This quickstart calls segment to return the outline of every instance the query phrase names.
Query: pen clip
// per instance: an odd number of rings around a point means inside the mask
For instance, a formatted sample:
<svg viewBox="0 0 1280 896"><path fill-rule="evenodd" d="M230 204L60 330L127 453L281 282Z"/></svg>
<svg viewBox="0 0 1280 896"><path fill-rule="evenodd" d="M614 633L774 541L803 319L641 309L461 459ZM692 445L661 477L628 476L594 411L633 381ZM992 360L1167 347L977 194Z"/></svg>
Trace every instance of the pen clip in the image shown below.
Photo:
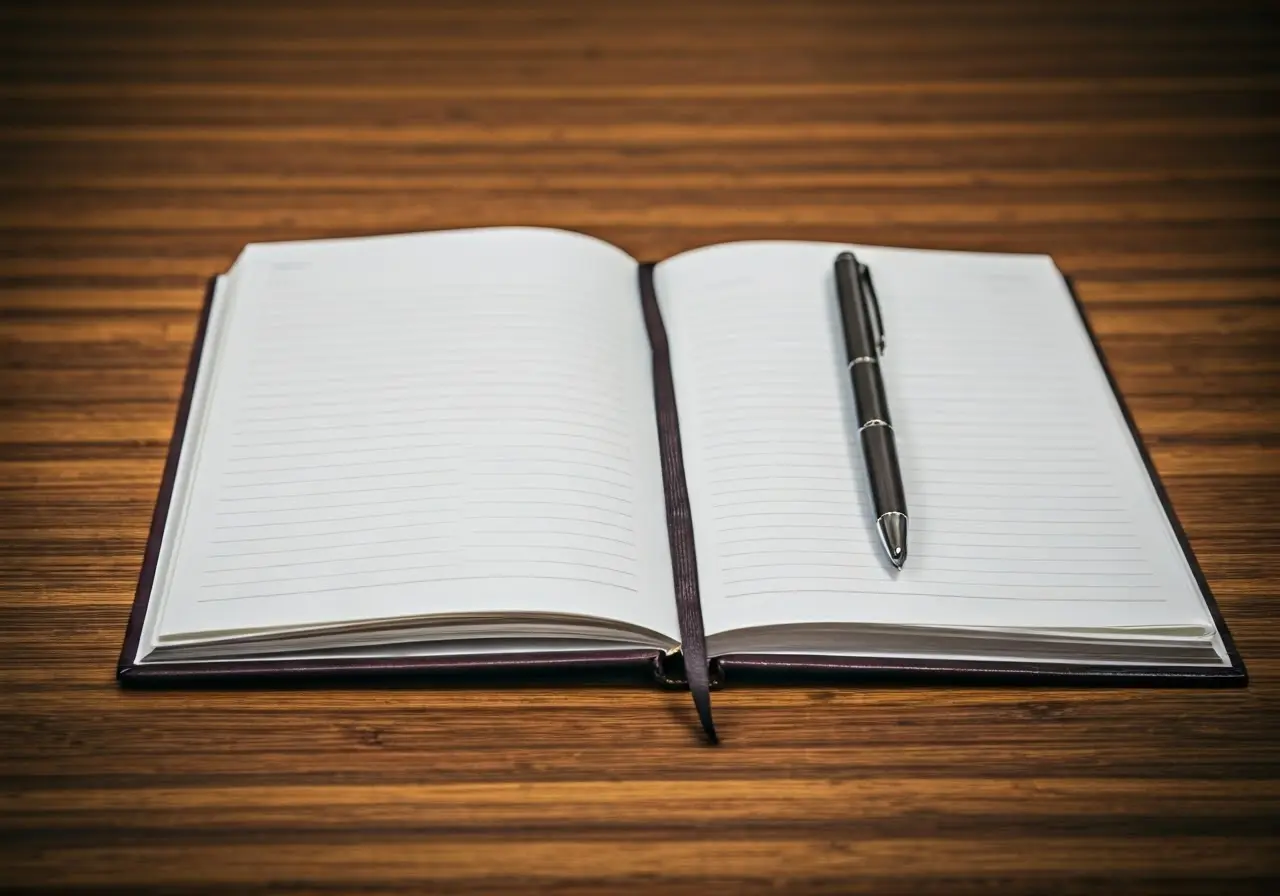
<svg viewBox="0 0 1280 896"><path fill-rule="evenodd" d="M871 313L871 319L873 330L873 337L877 346L879 354L884 354L886 342L883 323L877 295L869 267L859 261L856 266L859 280L867 296L867 303Z"/></svg>

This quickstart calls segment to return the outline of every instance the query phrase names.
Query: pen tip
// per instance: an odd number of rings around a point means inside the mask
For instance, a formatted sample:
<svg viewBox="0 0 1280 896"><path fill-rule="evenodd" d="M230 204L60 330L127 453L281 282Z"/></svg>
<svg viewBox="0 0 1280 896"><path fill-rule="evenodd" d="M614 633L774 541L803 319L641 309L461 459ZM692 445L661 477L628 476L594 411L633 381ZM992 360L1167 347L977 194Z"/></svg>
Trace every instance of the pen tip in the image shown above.
<svg viewBox="0 0 1280 896"><path fill-rule="evenodd" d="M903 568L907 555L907 517L904 513L896 512L890 512L878 517L878 527L880 535L890 562L898 569Z"/></svg>

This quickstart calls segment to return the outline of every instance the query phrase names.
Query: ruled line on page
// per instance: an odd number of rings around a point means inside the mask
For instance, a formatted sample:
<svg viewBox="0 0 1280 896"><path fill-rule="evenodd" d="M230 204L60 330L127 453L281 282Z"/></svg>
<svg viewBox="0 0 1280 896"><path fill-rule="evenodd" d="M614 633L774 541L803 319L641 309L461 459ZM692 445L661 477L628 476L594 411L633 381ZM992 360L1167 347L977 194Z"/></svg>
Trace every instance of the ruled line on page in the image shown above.
<svg viewBox="0 0 1280 896"><path fill-rule="evenodd" d="M424 466L428 458L416 457L409 458L400 457L396 458L364 458L354 465L351 460L317 463L307 460L301 463L281 466L255 467L236 469L225 469L222 475L226 477L237 476L253 476L266 473L293 472L303 472L307 473L327 469L376 469L394 465L413 465L410 471L422 474L424 470L433 473L438 467ZM252 487L261 483L243 483L239 484L228 484L225 488L243 488ZM327 476L318 480L295 480L296 482L329 481L336 481L335 477ZM428 459L438 462L452 458L436 456ZM355 479L364 474L358 474L349 478ZM402 471L391 475L405 475Z"/></svg>
<svg viewBox="0 0 1280 896"><path fill-rule="evenodd" d="M271 452L264 454L239 453L234 456L235 462L290 459L313 457L332 457L336 455L351 456L407 450L417 452L427 450L442 450L450 453L430 455L435 458L454 456L461 450L457 442L444 438L432 441L414 442L392 445L369 445L338 450L326 448L310 451Z"/></svg>
<svg viewBox="0 0 1280 896"><path fill-rule="evenodd" d="M242 420L253 423L279 421L313 420L338 417L357 410L367 415L400 417L406 411L426 406L457 409L479 405L487 407L511 405L509 384L496 380L475 379L469 382L465 401L446 401L450 396L462 394L456 385L453 389L441 386L439 373L400 379L395 383L370 384L370 389L376 386L378 406L370 409L363 393L335 397L326 390L305 392L253 393L269 400L255 403L247 401L242 404ZM587 391L570 392L557 383L554 395L530 395L520 402L520 407L563 408L567 399L576 407L591 408L593 413L618 414L618 407ZM287 415L274 413L283 407L292 409L307 408L306 412ZM257 416L256 411L270 411L271 415ZM539 380L545 387L553 384ZM298 400L304 394L307 400Z"/></svg>
<svg viewBox="0 0 1280 896"><path fill-rule="evenodd" d="M422 369L375 373L312 371L306 379L283 382L279 378L262 381L271 383L271 388L249 387L245 393L246 410L260 410L256 402L278 401L290 403L301 396L347 401L366 394L372 389L393 388L397 396L406 390L431 390L431 394L442 397L476 394L482 398L510 394L512 366L485 366L473 360L465 365L439 363ZM624 382L613 378L607 370L593 371L598 378L585 382L581 379L582 371L545 368L538 370L536 378L528 382L553 394L563 394L568 398L598 401L604 397L596 387L623 388ZM465 369L467 380L449 380L447 373ZM340 387L344 394L334 395Z"/></svg>
<svg viewBox="0 0 1280 896"><path fill-rule="evenodd" d="M1111 570L1117 566L1141 564L1141 560L1117 560L1109 558L1094 561L1075 559L1020 558L1013 560L1003 556L987 558L1001 562L999 566L954 566L938 565L937 560L943 558L931 556L912 571L924 575L939 572L1009 573L1032 574L1041 571L1058 575L1093 575L1150 576L1149 571ZM723 564L727 570L774 568L793 566L812 569L815 565L824 568L849 568L883 570L883 566L876 557L855 552L839 552L806 550L802 552L787 552L784 556L795 556L800 561L768 560L747 563L734 561ZM1092 562L1108 565L1108 570L1102 573L1079 568ZM1043 564L1069 564L1071 569L1044 569ZM814 560L814 556L841 556L841 560ZM975 561L981 558L967 555L962 557L945 559ZM1018 564L1036 564L1037 569L1018 569ZM850 558L863 557L863 562L851 562ZM767 552L761 552L752 559L768 556ZM732 556L722 553L721 557Z"/></svg>
<svg viewBox="0 0 1280 896"><path fill-rule="evenodd" d="M470 498L467 506L482 506L497 505L506 507L529 506L546 506L562 508L571 508L591 510L608 514L625 519L631 519L631 512L612 507L604 507L594 504L557 499L526 499L522 498L512 499L503 497L490 499L484 498Z"/></svg>
<svg viewBox="0 0 1280 896"><path fill-rule="evenodd" d="M443 525L456 525L455 521L443 522L418 522L413 522L366 527L362 527L333 530L324 532L308 533L303 537L296 534L261 535L232 539L210 539L211 544L258 543L265 541L292 539L354 534L385 531L398 529L439 527Z"/></svg>
<svg viewBox="0 0 1280 896"><path fill-rule="evenodd" d="M389 352L410 352L421 347L424 339L419 331L388 338L385 323L378 327L362 327L350 321L344 321L327 331L318 329L278 328L275 333L292 337L297 344L303 336L306 340L299 347L305 356L322 354L331 357L367 360ZM573 346L584 337L594 336L595 340L573 356L580 360L591 358L613 345L613 340L600 341L600 333L584 322L553 327L533 324L531 320L490 320L456 318L433 321L433 325L475 328L471 335L482 336L484 328L496 325L502 328L504 336L511 340L513 349L527 355L561 352ZM439 345L440 356L449 358L460 357L467 346L465 342L460 345ZM269 355L258 355L263 362L272 360ZM363 337L357 341L351 338L355 333ZM270 336L272 328L269 323L266 328ZM407 326L411 319L401 322Z"/></svg>
<svg viewBox="0 0 1280 896"><path fill-rule="evenodd" d="M363 361L376 360L393 349L408 353L420 350L423 344L431 344L445 357L457 357L469 347L468 343L483 339L501 342L504 348L521 354L562 353L566 347L577 346L584 336L594 336L577 351L564 357L564 363L587 360L615 346L618 341L607 320L597 319L595 326L583 317L580 309L573 309L552 327L538 324L537 319L529 316L483 316L463 314L442 315L431 322L439 332L450 329L453 340L431 339L434 334L410 331L411 318L405 318L403 310L383 309L403 320L396 321L399 335L391 335L385 322L376 328L361 327L358 319L354 321L338 312L329 332L310 327L283 327L273 330L269 321L265 321L266 338L255 347L269 349L255 355L265 361L278 358L275 348L283 344L303 356L321 353L355 358ZM355 341L350 338L352 332L367 332L367 340ZM367 344L379 350L371 353L362 351ZM543 334L541 339L527 338L534 333Z"/></svg>
<svg viewBox="0 0 1280 896"><path fill-rule="evenodd" d="M410 585L497 579L557 581L568 583L583 583L625 591L633 594L638 592L635 587L615 582L577 577L518 574L504 574L496 572L491 574L442 577L341 586L317 589L302 589L293 591L219 597L215 598L202 598L197 602L204 603L285 597L340 591L364 590L372 588L395 587Z"/></svg>
<svg viewBox="0 0 1280 896"><path fill-rule="evenodd" d="M726 489L721 491L709 490L710 494L716 497L728 497L739 498L747 503L756 500L750 496L762 494L787 496L808 495L818 495L820 499L835 500L832 496L834 492L840 500L852 499L856 500L861 499L855 488L850 487L842 489L812 485L793 485L777 484L771 479L747 480L761 484L750 484L740 487ZM808 500L804 498L792 498L796 500Z"/></svg>
<svg viewBox="0 0 1280 896"><path fill-rule="evenodd" d="M422 572L435 568L457 567L460 563L451 557L442 557L438 561L397 566L381 566L373 570L346 570L318 573L307 573L291 578L272 579L259 577L227 582L205 582L201 588L227 588L263 585L281 581L320 581L348 577L379 575L402 572ZM580 561L561 561L549 559L526 559L511 562L504 565L529 565L536 568L545 565L556 565L614 573L629 578L634 576L634 570L622 570L610 566ZM489 560L495 564L494 571L504 564L500 561ZM351 583L356 587L362 587L361 583Z"/></svg>
<svg viewBox="0 0 1280 896"><path fill-rule="evenodd" d="M1020 582L1002 582L983 579L961 579L916 577L910 581L914 586L934 585L947 589L935 597L964 597L969 595L957 590L968 587L979 588L985 593L993 589L1017 589L1035 594L1028 594L1029 599L1036 599L1043 590L1076 589L1103 591L1118 588L1123 591L1157 589L1158 585L1142 583L1127 583L1122 586L1109 586L1104 584L1050 581L1047 576L1034 581ZM762 584L773 581L796 583L823 581L841 583L851 588L872 586L887 589L891 593L917 593L908 591L903 591L883 575L861 576L846 574L828 576L813 574L801 575L789 574L785 575L759 575L738 579L729 579L724 583L729 586L741 584ZM1110 598L1097 598L1102 602Z"/></svg>
<svg viewBox="0 0 1280 896"><path fill-rule="evenodd" d="M401 438L423 436L440 432L442 426L452 421L441 417L424 417L413 421L413 425L426 428L415 428L405 426L410 421L394 421L371 423L354 420L343 426L327 427L320 431L339 430L358 434L340 436L322 435L318 437L328 446L349 442L367 442L371 437L368 431L376 429L390 429L390 435ZM519 417L508 416L501 423L510 430L522 425L535 425L553 423L557 426L589 430L593 436L576 435L557 429L556 436L586 438L613 444L625 449L631 433L602 425L597 421ZM315 433L316 429L296 428L292 430L265 430L253 433L239 432L240 436L269 436L270 440L255 438L240 438L232 443L237 447L273 447L299 444L299 436ZM488 421L492 419L489 415L475 414L470 419ZM274 436L292 434L291 438L276 440ZM601 432L613 438L606 439L599 437Z"/></svg>
<svg viewBox="0 0 1280 896"><path fill-rule="evenodd" d="M1036 546L1035 551L1104 551L1102 555L1077 557L1045 557L1038 553L1032 557L1018 558L1031 562L1087 563L1095 561L1102 562L1112 562L1116 552L1137 552L1142 549L1137 545L1102 545L1077 548L1058 546L1047 548ZM738 551L718 550L719 557L758 557L774 555L787 556L798 556L800 552L793 548L773 548L758 544L754 548ZM967 551L951 554L945 553L937 544L925 544L930 548L929 555L938 558L995 561L1004 561L1013 556L1007 553L991 554L978 554ZM858 555L858 551L848 548L841 550L828 550L805 547L802 552L804 557L823 556L837 556L844 557ZM963 546L995 546L1011 551L1021 546L1004 543L971 543ZM810 540L806 538L788 539L808 544ZM763 538L748 541L769 542L775 539Z"/></svg>
<svg viewBox="0 0 1280 896"><path fill-rule="evenodd" d="M516 535L531 535L551 537L558 536L565 536L577 539L584 539L605 541L615 544L634 547L634 540L620 538L595 532L579 532L543 526L533 533L523 527L479 527L474 524L483 521L473 521L472 532L478 534L496 534L508 537ZM588 526L593 526L591 522L574 520ZM538 518L540 522L547 518ZM492 516L485 519L494 519Z"/></svg>
<svg viewBox="0 0 1280 896"><path fill-rule="evenodd" d="M442 516L436 509L425 508L420 511L404 510L384 511L368 514L356 514L327 517L321 516L299 521L297 520L257 523L238 523L212 526L213 531L237 531L286 526L296 527L329 524L327 523L384 518L403 518L417 514L429 514L436 518ZM439 524L455 523L457 515L450 514L448 519L442 520ZM304 537L309 533L301 532L298 537Z"/></svg>
<svg viewBox="0 0 1280 896"><path fill-rule="evenodd" d="M786 471L801 469L808 471L824 471L832 478L841 482L846 481L850 473L842 466L838 468L831 464L822 464L805 461L792 463L785 458L779 457L770 462L755 462L736 464L732 470L726 470L724 475L708 477L707 481L713 484L723 484L750 478L761 477L761 474L743 475L749 470Z"/></svg>
<svg viewBox="0 0 1280 896"><path fill-rule="evenodd" d="M946 598L967 601L1035 602L1085 604L1091 603L1104 604L1151 604L1164 603L1163 598L1096 598L1075 596L1069 597L1056 597L1039 594L1033 597L1003 596L984 594L980 595L906 591L896 588L886 593L902 597ZM763 589L746 592L726 592L725 597L731 599L749 597L771 596L782 598L791 598L805 594L822 594L848 599L852 594L867 593L850 590L832 589L794 588L789 587L784 589Z"/></svg>
<svg viewBox="0 0 1280 896"><path fill-rule="evenodd" d="M427 449L450 449L455 454L442 457L456 456L459 447L453 442L437 442L415 443L390 446L370 446L354 449L343 449L339 451L325 450L310 452L288 452L263 455L238 455L235 460L242 461L329 456L336 454L349 455L361 455L379 452L407 450L417 451ZM578 446L518 446L523 449L533 449L554 450L558 452L573 452L608 458L617 458L615 453ZM437 459L443 455L433 455Z"/></svg>
<svg viewBox="0 0 1280 896"><path fill-rule="evenodd" d="M205 575L218 575L235 572L258 570L268 570L328 564L336 562L360 562L391 559L399 559L412 556L419 557L423 554L420 550L375 554L360 554L336 560L332 555L317 559L276 563L220 567L206 567ZM379 541L370 544L380 545Z"/></svg>
<svg viewBox="0 0 1280 896"><path fill-rule="evenodd" d="M608 314L587 304L578 304L572 317L549 320L541 311L497 314L485 309L444 309L407 303L383 303L378 306L383 315L394 316L396 323L408 330L408 325L426 320L438 326L451 326L456 334L467 324L492 333L491 327L500 327L507 332L518 332L522 337L526 331L545 332L553 336L574 334L599 335L600 323L608 323ZM312 320L298 314L303 308L268 310L261 319L264 326L286 332L293 337L301 330L309 339L318 334L329 333L340 335L371 320L365 305L365 314L358 310L344 311L338 308L326 321ZM488 288L486 298L490 301L520 297ZM387 328L386 319L379 319L362 328L385 334ZM447 301L448 289L432 290L438 301ZM474 284L459 290L458 297L469 295L476 289ZM376 295L362 292L367 304ZM420 342L422 334L419 330L412 337Z"/></svg>
<svg viewBox="0 0 1280 896"><path fill-rule="evenodd" d="M412 571L418 572L437 567L450 567L458 565L451 557L442 557L436 562L423 562L400 566L381 566L373 570L346 570L329 572L305 573L283 581L312 581L344 577L378 575L389 573ZM201 588L229 588L250 585L263 585L283 580L259 577L233 581L208 582L202 583Z"/></svg>
<svg viewBox="0 0 1280 896"><path fill-rule="evenodd" d="M599 545L569 544L562 539L546 538L532 541L508 537L484 541L471 540L465 550L468 558L480 558L487 562L508 562L507 557L510 562L522 562L527 558L519 552L535 552L535 559L555 560L557 554L584 554L590 557L608 557L634 564L638 559L635 551L622 551ZM501 534L490 531L476 534L494 535ZM630 543L622 542L627 547L631 547Z"/></svg>
<svg viewBox="0 0 1280 896"><path fill-rule="evenodd" d="M337 548L371 545L381 545L453 540L456 536L451 535L423 535L406 538L382 539L363 541L344 540L336 544L313 544L304 547L274 548L258 551L239 550L226 553L212 553L205 556L209 559L219 559L269 555L306 553L318 551L331 551ZM383 531L380 527L369 531ZM336 533L339 537L345 533Z"/></svg>
<svg viewBox="0 0 1280 896"><path fill-rule="evenodd" d="M430 502L430 496L392 499L382 498L371 498L365 501L357 502L329 503L230 511L219 511L216 518L254 516L260 516L268 514L293 513L308 513L318 510L364 508L376 506L381 507L422 504ZM310 495L273 495L248 500L266 500L277 501L283 498L310 497Z"/></svg>
<svg viewBox="0 0 1280 896"><path fill-rule="evenodd" d="M350 462L337 462L328 464L309 464L224 471L224 476L246 476L268 473L299 471L307 472L323 469L348 468ZM586 467L625 476L627 471L624 467L606 465L578 459L568 460L552 458L523 458L521 464L528 466L536 464L543 466L550 465L578 467ZM385 459L363 460L360 465L363 469L410 464L414 462L397 458ZM317 479L299 480L276 480L282 482L319 482L338 481L340 477L326 476ZM487 464L497 464L501 461L487 461L482 457L472 457L472 464L480 468ZM226 489L248 488L255 487L259 483L226 484ZM403 476L409 474L402 472L377 475L384 476ZM353 480L363 478L367 473L344 478ZM540 471L537 475L553 475ZM576 474L562 474L569 477ZM420 464L416 470L422 470Z"/></svg>
<svg viewBox="0 0 1280 896"><path fill-rule="evenodd" d="M400 484L392 486L368 488L362 487L344 489L316 491L306 490L300 492L278 493L263 495L241 495L219 498L218 504L238 503L296 498L306 498L384 494L388 492L399 494L406 492L417 492L422 490L456 492L458 488L457 482L436 482L416 484ZM300 484L292 481L282 481L269 484L255 483L248 487L260 489ZM244 511L217 511L221 515L260 512L255 510ZM430 495L423 498L407 498L402 501L430 500ZM320 504L307 506L316 508L341 505ZM403 474L397 474L396 478L403 479ZM385 501L382 497L373 500ZM400 503L398 499L390 503Z"/></svg>
<svg viewBox="0 0 1280 896"><path fill-rule="evenodd" d="M393 358L385 358L378 361L357 364L320 352L312 357L289 357L249 366L249 372L257 378L275 378L295 371L301 361L323 364L327 370L339 369L349 377L358 381L365 378L394 379L403 369L403 362ZM596 376L608 379L607 363L611 353L602 349L589 358L576 357L550 352L535 354L508 345L504 361L515 367L530 367L550 359L557 359L557 373L563 378ZM447 357L438 351L431 360L441 369L448 364ZM467 365L460 360L451 366L466 370Z"/></svg>
<svg viewBox="0 0 1280 896"><path fill-rule="evenodd" d="M490 405L473 406L464 412L454 408L441 409L421 400L411 407L393 411L373 411L357 406L335 415L307 415L301 418L308 421L304 426L293 425L296 421L273 415L262 420L249 421L248 427L233 431L232 436L261 435L277 435L354 430L368 430L383 427L398 427L437 424L451 418L470 421L477 418L492 419L495 412L501 410L503 420L518 419L522 422L553 422L580 425L589 424L625 437L630 432L623 426L604 426L606 420L612 423L623 424L622 417L605 417L593 411L588 417L581 412L556 416L530 416L529 411L543 413L556 408L552 406L533 406L525 402L510 402L501 408ZM285 421L291 425L283 427L261 424L273 424ZM333 423L317 422L331 419L340 421Z"/></svg>
<svg viewBox="0 0 1280 896"><path fill-rule="evenodd" d="M406 404L417 407L426 401L441 402L452 396L465 396L468 401L500 403L511 400L509 380L483 376L468 370L466 385L447 382L444 371L433 371L428 374L398 376L392 383L384 377L356 380L346 377L336 377L328 381L321 379L308 385L275 392L251 391L248 396L258 400L244 402L242 419L249 422L271 419L285 421L314 419L321 416L334 416L368 408L367 400L375 391L385 414L400 413ZM595 408L605 412L616 411L616 406L584 387L577 376L551 377L541 374L537 385L549 391L533 397L555 402L554 407L570 403L574 406ZM294 411L300 407L309 408L308 412L277 416L276 411L286 407ZM336 385L341 385L348 393L341 397L334 397L331 389ZM329 409L316 414L315 408ZM448 407L462 406L446 403Z"/></svg>
<svg viewBox="0 0 1280 896"><path fill-rule="evenodd" d="M736 496L740 500L720 501L709 501L708 505L716 511L718 516L724 518L735 512L735 508L748 507L762 508L775 507L799 507L830 508L865 513L869 505L856 495L849 495L842 501L835 501L823 497L807 498L793 496L789 497L773 498L767 499Z"/></svg>
<svg viewBox="0 0 1280 896"><path fill-rule="evenodd" d="M563 486L545 486L536 484L520 483L507 484L475 487L472 491L473 496L492 492L499 492L503 494L509 494L533 491L554 493L560 495L584 495L619 502L629 506L633 503L631 495L617 495L608 493L602 490L582 489Z"/></svg>
<svg viewBox="0 0 1280 896"><path fill-rule="evenodd" d="M481 519L485 521L494 520L520 520L541 525L545 521L570 522L593 526L603 526L623 532L630 533L634 531L632 526L601 520L587 520L580 517L568 517L556 515L536 514L519 515L486 513Z"/></svg>

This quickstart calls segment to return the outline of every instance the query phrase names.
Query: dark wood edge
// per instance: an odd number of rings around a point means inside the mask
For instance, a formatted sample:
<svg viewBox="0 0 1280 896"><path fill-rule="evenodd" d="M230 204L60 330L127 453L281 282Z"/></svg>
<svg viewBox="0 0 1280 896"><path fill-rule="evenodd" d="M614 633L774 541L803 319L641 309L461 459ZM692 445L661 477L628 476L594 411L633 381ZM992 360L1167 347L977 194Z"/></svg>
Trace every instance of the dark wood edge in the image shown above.
<svg viewBox="0 0 1280 896"><path fill-rule="evenodd" d="M1249 683L1246 669L1219 608L1110 367L1070 277L1063 275L1064 281L1160 501L1209 610L1231 664L1226 667L1207 667L1041 663L992 662L988 663L876 658L751 654L724 655L713 660L724 673L736 670L763 673L809 673L818 677L854 674L896 680L941 678L959 683L1040 683L1058 685L1161 686L1245 686Z"/></svg>

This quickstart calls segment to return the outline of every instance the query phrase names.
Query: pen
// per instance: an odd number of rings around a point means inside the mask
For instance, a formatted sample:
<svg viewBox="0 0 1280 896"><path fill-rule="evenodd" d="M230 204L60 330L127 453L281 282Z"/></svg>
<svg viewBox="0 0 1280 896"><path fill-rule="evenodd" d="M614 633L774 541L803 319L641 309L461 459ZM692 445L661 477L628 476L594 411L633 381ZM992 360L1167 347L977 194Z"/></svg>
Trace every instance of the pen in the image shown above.
<svg viewBox="0 0 1280 896"><path fill-rule="evenodd" d="M870 271L850 252L841 252L835 260L835 278L864 461L866 465L879 534L890 561L896 568L902 568L907 555L908 514L895 440L879 360L885 345L883 325Z"/></svg>

